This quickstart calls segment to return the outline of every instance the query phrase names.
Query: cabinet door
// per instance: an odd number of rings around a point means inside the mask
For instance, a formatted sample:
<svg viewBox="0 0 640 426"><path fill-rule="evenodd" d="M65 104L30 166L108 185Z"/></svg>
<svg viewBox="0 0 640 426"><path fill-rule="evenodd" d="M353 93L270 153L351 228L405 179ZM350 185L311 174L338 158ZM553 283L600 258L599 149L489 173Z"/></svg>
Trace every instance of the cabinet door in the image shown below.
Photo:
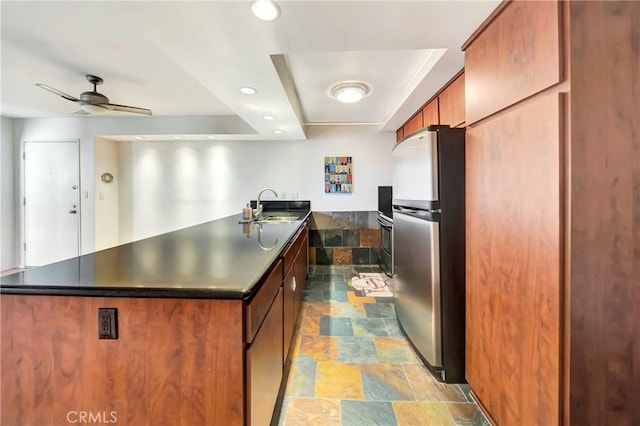
<svg viewBox="0 0 640 426"><path fill-rule="evenodd" d="M300 245L300 250L298 256L295 261L294 268L295 282L295 286L293 302L294 312L294 324L297 318L303 295L304 288L306 281L307 273L308 251L308 240L306 228L301 236L302 242Z"/></svg>
<svg viewBox="0 0 640 426"><path fill-rule="evenodd" d="M465 81L463 73L447 86L438 97L439 105L439 111L440 123L446 125L453 127L457 127L464 123L465 119L464 88Z"/></svg>
<svg viewBox="0 0 640 426"><path fill-rule="evenodd" d="M406 137L412 133L419 130L424 127L422 111L419 111L416 115L411 118L403 127L403 136Z"/></svg>
<svg viewBox="0 0 640 426"><path fill-rule="evenodd" d="M247 400L248 425L264 426L270 424L283 374L283 293L280 289L268 312L266 317L248 350L246 355L247 375Z"/></svg>
<svg viewBox="0 0 640 426"><path fill-rule="evenodd" d="M287 273L283 282L283 294L284 298L283 317L283 330L284 334L283 339L284 360L286 363L286 358L288 354L294 330L296 316L294 307L295 291L296 283L294 271L296 270L294 265Z"/></svg>
<svg viewBox="0 0 640 426"><path fill-rule="evenodd" d="M466 125L471 124L561 81L560 8L563 2L553 1L513 1L508 3L497 17L470 43L465 52L465 91Z"/></svg>
<svg viewBox="0 0 640 426"><path fill-rule="evenodd" d="M466 373L469 384L495 421L501 425L558 425L560 401L560 358L561 243L560 224L561 217L560 128L560 100L558 94L548 95L473 127L467 128L466 153L466 254L467 297Z"/></svg>
<svg viewBox="0 0 640 426"><path fill-rule="evenodd" d="M424 127L431 125L436 125L440 123L439 116L439 108L438 99L436 98L430 102L424 107L422 111Z"/></svg>

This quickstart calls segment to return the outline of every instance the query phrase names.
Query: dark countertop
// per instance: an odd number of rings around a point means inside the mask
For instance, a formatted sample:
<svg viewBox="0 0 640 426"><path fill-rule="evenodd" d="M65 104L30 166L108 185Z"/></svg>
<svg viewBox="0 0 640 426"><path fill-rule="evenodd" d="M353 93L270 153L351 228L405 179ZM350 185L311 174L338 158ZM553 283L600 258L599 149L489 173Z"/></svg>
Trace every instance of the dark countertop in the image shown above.
<svg viewBox="0 0 640 426"><path fill-rule="evenodd" d="M0 294L44 294L110 297L146 297L236 299L246 298L252 295L256 285L269 270L310 213L306 211L300 213L300 219L289 223L266 224L240 224L241 214L235 215L187 228L17 273L0 278Z"/></svg>

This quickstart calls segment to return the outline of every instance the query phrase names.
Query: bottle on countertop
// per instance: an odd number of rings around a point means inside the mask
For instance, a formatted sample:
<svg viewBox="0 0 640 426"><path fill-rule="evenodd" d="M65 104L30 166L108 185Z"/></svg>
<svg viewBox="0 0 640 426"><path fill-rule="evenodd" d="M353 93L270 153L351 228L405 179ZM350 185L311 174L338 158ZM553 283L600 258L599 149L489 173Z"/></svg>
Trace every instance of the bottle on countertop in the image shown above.
<svg viewBox="0 0 640 426"><path fill-rule="evenodd" d="M251 221L252 219L252 208L251 208L249 203L248 202L246 206L242 211L242 219L246 221Z"/></svg>

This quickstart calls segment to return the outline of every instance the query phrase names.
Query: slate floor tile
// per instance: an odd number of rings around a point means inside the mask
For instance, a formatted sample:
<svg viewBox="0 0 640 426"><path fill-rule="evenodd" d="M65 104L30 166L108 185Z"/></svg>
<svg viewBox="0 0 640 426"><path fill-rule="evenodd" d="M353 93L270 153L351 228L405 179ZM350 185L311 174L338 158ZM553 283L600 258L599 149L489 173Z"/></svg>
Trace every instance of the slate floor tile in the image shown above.
<svg viewBox="0 0 640 426"><path fill-rule="evenodd" d="M355 336L388 336L389 334L387 328L383 319L379 318L354 318L352 321L353 331Z"/></svg>
<svg viewBox="0 0 640 426"><path fill-rule="evenodd" d="M288 403L287 412L284 417L283 426L341 426L341 405L339 400L335 400L314 398L292 398Z"/></svg>
<svg viewBox="0 0 640 426"><path fill-rule="evenodd" d="M372 337L338 337L338 361L343 362L363 363L380 362Z"/></svg>
<svg viewBox="0 0 640 426"><path fill-rule="evenodd" d="M425 426L456 426L452 415L443 403L435 402L405 402L399 401L393 403L393 407L397 421L398 426L414 426L418 425Z"/></svg>
<svg viewBox="0 0 640 426"><path fill-rule="evenodd" d="M374 304L364 304L365 313L368 318L396 318L395 311L390 303L376 303Z"/></svg>
<svg viewBox="0 0 640 426"><path fill-rule="evenodd" d="M381 362L402 363L420 363L420 360L411 347L409 343L406 339L393 337L376 337L374 339L376 348Z"/></svg>
<svg viewBox="0 0 640 426"><path fill-rule="evenodd" d="M397 364L375 363L360 365L364 390L366 400L381 401L408 400L415 400L413 393L405 375L401 365Z"/></svg>
<svg viewBox="0 0 640 426"><path fill-rule="evenodd" d="M391 402L385 401L386 402L358 401L342 400L342 425L357 426L397 426L396 419Z"/></svg>
<svg viewBox="0 0 640 426"><path fill-rule="evenodd" d="M320 335L327 336L352 336L354 335L351 318L329 317L320 317Z"/></svg>
<svg viewBox="0 0 640 426"><path fill-rule="evenodd" d="M364 400L364 393L359 365L351 363L333 362L319 362L317 365L315 383L315 398L354 399Z"/></svg>

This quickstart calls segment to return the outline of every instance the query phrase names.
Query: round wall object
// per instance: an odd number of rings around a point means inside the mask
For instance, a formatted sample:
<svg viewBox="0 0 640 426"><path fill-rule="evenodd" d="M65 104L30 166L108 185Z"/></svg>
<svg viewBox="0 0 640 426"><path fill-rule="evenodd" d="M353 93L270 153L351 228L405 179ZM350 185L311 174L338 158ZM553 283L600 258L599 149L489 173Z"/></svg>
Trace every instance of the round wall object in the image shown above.
<svg viewBox="0 0 640 426"><path fill-rule="evenodd" d="M101 180L106 183L112 183L114 179L114 176L110 173L106 172L101 175Z"/></svg>

